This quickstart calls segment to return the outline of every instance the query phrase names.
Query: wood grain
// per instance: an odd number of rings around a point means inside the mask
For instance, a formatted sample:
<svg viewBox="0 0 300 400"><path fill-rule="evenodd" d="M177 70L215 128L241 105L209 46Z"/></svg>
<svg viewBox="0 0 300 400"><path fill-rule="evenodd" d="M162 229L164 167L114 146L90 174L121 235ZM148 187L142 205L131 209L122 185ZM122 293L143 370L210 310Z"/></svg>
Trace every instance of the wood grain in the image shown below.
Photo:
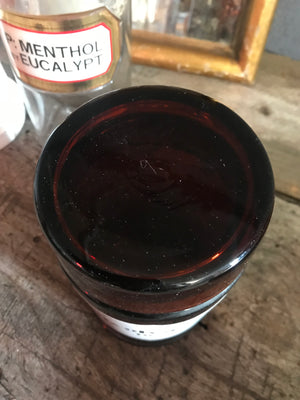
<svg viewBox="0 0 300 400"><path fill-rule="evenodd" d="M97 400L101 399L124 400L216 400L298 400L300 390L300 277L299 270L300 248L300 208L295 195L288 189L291 182L298 179L296 173L288 173L292 165L297 162L300 147L297 132L290 131L298 119L293 104L296 94L297 74L291 66L290 73L281 77L280 68L274 70L267 62L256 85L251 88L215 80L176 73L167 76L164 71L137 66L133 75L135 83L170 83L212 93L218 98L226 97L231 106L238 109L256 127L261 138L271 148L270 155L275 160L277 180L283 193L295 198L292 202L277 197L271 224L261 244L249 260L245 273L223 302L185 337L175 343L159 347L142 347L130 345L116 338L103 328L100 321L86 304L77 296L57 264L54 254L42 233L35 215L32 191L33 175L40 148L29 124L17 140L0 152L0 400ZM269 86L272 78L264 79L271 70L277 79L277 91ZM267 116L258 109L262 106L268 106L273 112ZM271 114L281 121L281 128L276 121L270 128Z"/></svg>

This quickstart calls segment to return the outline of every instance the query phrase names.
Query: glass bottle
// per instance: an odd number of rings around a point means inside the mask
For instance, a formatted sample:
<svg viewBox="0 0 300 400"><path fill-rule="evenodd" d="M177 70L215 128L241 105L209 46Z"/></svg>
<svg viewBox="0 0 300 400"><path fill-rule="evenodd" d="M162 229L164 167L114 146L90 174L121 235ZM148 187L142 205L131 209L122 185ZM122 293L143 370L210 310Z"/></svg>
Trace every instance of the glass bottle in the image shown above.
<svg viewBox="0 0 300 400"><path fill-rule="evenodd" d="M65 2L58 0L34 0L20 1L0 0L1 34L5 46L16 78L23 89L27 111L42 144L55 127L60 123L75 109L83 103L94 97L120 87L128 86L130 82L130 60L129 47L131 23L131 0L72 0Z"/></svg>
<svg viewBox="0 0 300 400"><path fill-rule="evenodd" d="M242 274L246 260L261 240L267 228L273 210L274 188L272 169L266 153L258 138L247 124L228 108L201 94L183 89L159 86L145 86L118 90L93 100L78 109L55 131L46 144L37 167L34 186L37 214L44 232L55 250L61 266L77 291L93 308L108 328L121 337L143 343L152 343L171 340L189 330L223 299Z"/></svg>

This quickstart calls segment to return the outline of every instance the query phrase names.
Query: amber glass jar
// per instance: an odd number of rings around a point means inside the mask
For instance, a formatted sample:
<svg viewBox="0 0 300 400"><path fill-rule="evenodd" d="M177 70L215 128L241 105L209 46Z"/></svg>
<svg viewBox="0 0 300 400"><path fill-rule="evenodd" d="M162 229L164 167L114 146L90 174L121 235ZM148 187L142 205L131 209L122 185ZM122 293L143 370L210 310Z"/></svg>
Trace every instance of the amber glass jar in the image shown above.
<svg viewBox="0 0 300 400"><path fill-rule="evenodd" d="M61 266L77 291L94 309L107 326L120 335L142 342L154 342L168 340L187 331L221 300L241 275L247 258L255 248L264 234L272 214L274 193L272 169L266 153L260 141L248 125L232 111L223 105L201 94L178 88L159 86L146 86L122 89L92 100L77 110L56 129L46 144L37 166L34 189L37 214L45 234L57 253Z"/></svg>

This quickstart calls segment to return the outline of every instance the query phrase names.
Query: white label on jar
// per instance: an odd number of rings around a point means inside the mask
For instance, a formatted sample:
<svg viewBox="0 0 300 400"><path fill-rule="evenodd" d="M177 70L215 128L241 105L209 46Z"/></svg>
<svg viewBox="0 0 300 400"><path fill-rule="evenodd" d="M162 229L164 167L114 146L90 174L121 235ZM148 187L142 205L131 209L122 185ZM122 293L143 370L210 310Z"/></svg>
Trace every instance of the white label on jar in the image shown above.
<svg viewBox="0 0 300 400"><path fill-rule="evenodd" d="M95 18L90 23L83 18L90 18L90 15L71 20L67 16L55 25L55 20L45 21L23 17L21 19L22 26L16 24L20 21L15 16L16 23L12 23L5 20L2 21L2 36L13 66L17 74L25 82L43 89L46 84L46 90L62 91L66 88L73 92L76 86L87 89L84 84L87 80L95 82L97 86L102 77L102 83L112 76L105 77L112 68L114 57L119 57L119 35L117 19L105 8L98 12L98 23L91 26L86 26L93 22Z"/></svg>
<svg viewBox="0 0 300 400"><path fill-rule="evenodd" d="M181 334L189 330L195 325L225 297L224 295L222 298L206 311L196 316L184 321L168 324L136 324L127 322L111 317L92 306L93 309L103 322L113 330L123 335L137 340L146 341L155 341L169 339Z"/></svg>

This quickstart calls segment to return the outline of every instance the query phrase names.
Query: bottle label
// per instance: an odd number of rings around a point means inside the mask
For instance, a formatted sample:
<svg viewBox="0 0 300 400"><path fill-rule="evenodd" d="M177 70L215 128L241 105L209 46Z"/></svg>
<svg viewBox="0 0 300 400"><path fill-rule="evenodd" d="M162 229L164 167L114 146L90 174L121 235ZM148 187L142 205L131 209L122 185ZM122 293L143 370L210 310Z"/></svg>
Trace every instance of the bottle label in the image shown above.
<svg viewBox="0 0 300 400"><path fill-rule="evenodd" d="M157 341L170 339L186 332L194 326L226 296L224 296L212 306L204 312L187 320L169 324L136 324L123 321L112 317L104 313L92 306L93 309L103 322L105 324L113 330L123 335L136 340L147 341Z"/></svg>
<svg viewBox="0 0 300 400"><path fill-rule="evenodd" d="M72 92L92 89L104 85L111 80L120 55L120 36L119 21L105 6L95 10L81 13L50 16L28 16L15 14L1 11L1 34L12 65L18 77L24 82L39 89L56 92Z"/></svg>

